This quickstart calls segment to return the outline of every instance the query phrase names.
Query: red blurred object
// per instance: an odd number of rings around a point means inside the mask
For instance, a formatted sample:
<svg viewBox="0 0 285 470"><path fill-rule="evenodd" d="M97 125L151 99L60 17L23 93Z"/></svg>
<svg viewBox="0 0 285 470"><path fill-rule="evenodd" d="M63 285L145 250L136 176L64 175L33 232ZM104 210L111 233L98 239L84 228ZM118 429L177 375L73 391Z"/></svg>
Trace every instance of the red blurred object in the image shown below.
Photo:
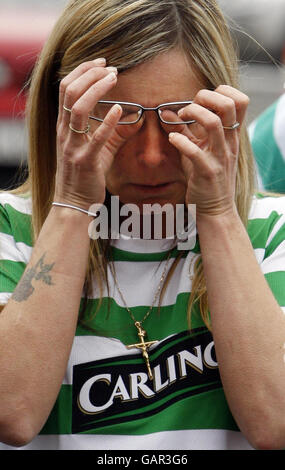
<svg viewBox="0 0 285 470"><path fill-rule="evenodd" d="M24 118L26 101L27 89L26 85L39 54L59 14L59 10L63 4L63 0L56 0L56 3L50 1L46 2L14 1L9 4L9 0L1 0L0 7L0 166L0 185L3 186L3 169L16 168L20 162L25 163L27 156L27 138Z"/></svg>
<svg viewBox="0 0 285 470"><path fill-rule="evenodd" d="M0 78L0 117L17 117L22 114L25 108L26 97L23 88L32 70L38 54L42 47L43 43L41 42L25 43L4 41L0 39L0 52L1 62L6 69L8 76L4 78L3 87Z"/></svg>
<svg viewBox="0 0 285 470"><path fill-rule="evenodd" d="M14 8L6 9L1 9L0 14L0 118L18 118L23 115L25 107L26 97L23 89L28 79L40 51L55 21L57 12L50 11L32 10L27 11L24 1L21 10Z"/></svg>

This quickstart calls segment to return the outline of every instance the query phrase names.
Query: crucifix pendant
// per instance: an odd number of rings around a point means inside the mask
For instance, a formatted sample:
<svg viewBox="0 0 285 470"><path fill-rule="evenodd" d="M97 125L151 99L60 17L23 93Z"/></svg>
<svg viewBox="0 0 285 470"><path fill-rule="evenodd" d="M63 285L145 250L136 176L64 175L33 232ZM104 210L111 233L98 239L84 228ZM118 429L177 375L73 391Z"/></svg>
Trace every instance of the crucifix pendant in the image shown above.
<svg viewBox="0 0 285 470"><path fill-rule="evenodd" d="M140 340L140 343L133 344L127 345L127 349L134 348L140 349L145 360L148 372L148 376L151 381L153 379L153 377L150 365L148 353L148 349L151 345L156 343L158 342L157 340L153 341L149 341L145 342L146 330L142 329L141 322L137 321L134 323L138 331L137 332L138 336Z"/></svg>

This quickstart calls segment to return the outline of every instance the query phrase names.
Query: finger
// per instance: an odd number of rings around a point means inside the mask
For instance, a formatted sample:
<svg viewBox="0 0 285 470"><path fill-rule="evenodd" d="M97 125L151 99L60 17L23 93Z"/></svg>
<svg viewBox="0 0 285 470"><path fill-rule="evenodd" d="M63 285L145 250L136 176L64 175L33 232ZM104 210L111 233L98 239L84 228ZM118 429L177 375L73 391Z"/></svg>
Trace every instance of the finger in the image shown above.
<svg viewBox="0 0 285 470"><path fill-rule="evenodd" d="M105 67L107 68L99 67L93 67L84 73L74 80L66 87L64 99L64 104L67 108L71 109L75 102L93 85L98 81L103 78L110 73L113 72L117 75L117 68L113 67Z"/></svg>
<svg viewBox="0 0 285 470"><path fill-rule="evenodd" d="M76 102L72 107L72 110L70 114L70 124L73 128L78 129L83 129L86 125L88 121L90 110L93 108L100 97L107 93L117 82L117 76L113 71L106 76L91 86L89 88Z"/></svg>
<svg viewBox="0 0 285 470"><path fill-rule="evenodd" d="M63 109L64 111L69 110L63 114L62 121L65 126L69 125L70 117L67 112L71 112L74 105L83 94L92 86L111 72L118 73L116 67L105 67L107 68L99 67L93 67L84 73L68 85L65 92ZM91 112L91 108L87 111Z"/></svg>
<svg viewBox="0 0 285 470"><path fill-rule="evenodd" d="M205 156L203 151L195 144L184 135L176 132L171 132L168 137L171 144L174 145L181 154L190 159L193 164L197 169L197 170L203 174L207 171L208 166L208 162L205 161Z"/></svg>
<svg viewBox="0 0 285 470"><path fill-rule="evenodd" d="M249 97L242 92L234 88L227 85L220 85L216 90L217 93L225 96L230 98L234 101L235 105L236 113L236 119L240 124L241 126L244 121L249 103L250 101ZM240 132L240 129L237 131Z"/></svg>
<svg viewBox="0 0 285 470"><path fill-rule="evenodd" d="M211 150L218 155L222 153L225 147L225 136L221 120L219 116L213 112L198 104L193 103L184 108L183 111L178 115L184 119L182 120L194 119L196 123L200 125L204 128L206 132L205 136L208 142L208 145ZM193 136L199 139L201 132L199 129L199 135L195 136L195 128L191 126L191 132ZM201 145L205 143L202 140ZM192 138L189 136L190 140Z"/></svg>
<svg viewBox="0 0 285 470"><path fill-rule="evenodd" d="M173 132L178 132L183 133L181 132L185 131L186 126L181 118L174 112L170 110L164 110L160 115L161 118L165 121L167 121L167 123L161 121L161 125L164 130L168 133ZM177 124L178 123L176 122L181 122L181 124ZM176 124L171 124L172 122Z"/></svg>
<svg viewBox="0 0 285 470"><path fill-rule="evenodd" d="M205 89L198 91L194 101L207 108L215 113L220 117L223 127L225 136L228 143L233 153L237 152L238 144L238 139L236 130L231 127L237 124L237 117L236 106L235 102L232 98L229 92L229 96L218 92Z"/></svg>
<svg viewBox="0 0 285 470"><path fill-rule="evenodd" d="M90 141L90 150L89 155L92 160L100 151L110 137L119 121L122 114L122 109L119 104L115 104L108 113L102 123L94 132ZM122 143L125 141L122 137L121 142Z"/></svg>
<svg viewBox="0 0 285 470"><path fill-rule="evenodd" d="M236 121L236 110L235 101L231 97L215 91L211 91L206 89L203 89L198 92L194 100L194 102L210 110L215 112L221 119L223 125L228 127L233 125Z"/></svg>
<svg viewBox="0 0 285 470"><path fill-rule="evenodd" d="M65 77L61 80L59 88L59 106L58 119L60 120L65 112L63 109L65 92L67 87L75 80L82 75L82 74L95 67L106 67L106 58L99 58L92 61L84 62L77 67Z"/></svg>

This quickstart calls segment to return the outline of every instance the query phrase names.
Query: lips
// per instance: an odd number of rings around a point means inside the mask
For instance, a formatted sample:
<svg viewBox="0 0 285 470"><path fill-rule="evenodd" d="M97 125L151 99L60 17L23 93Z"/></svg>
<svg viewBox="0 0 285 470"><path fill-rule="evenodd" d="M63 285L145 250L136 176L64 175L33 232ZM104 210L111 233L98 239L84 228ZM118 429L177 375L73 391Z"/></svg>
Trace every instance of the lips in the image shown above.
<svg viewBox="0 0 285 470"><path fill-rule="evenodd" d="M134 182L135 186L146 187L150 187L154 188L156 187L165 186L172 183L168 182L160 182L158 183L148 183L150 184L141 183L143 184L139 183L135 183Z"/></svg>
<svg viewBox="0 0 285 470"><path fill-rule="evenodd" d="M168 183L146 184L134 184L134 188L138 191L141 191L149 193L154 193L161 192L168 189L169 187L172 183L170 182L166 182Z"/></svg>

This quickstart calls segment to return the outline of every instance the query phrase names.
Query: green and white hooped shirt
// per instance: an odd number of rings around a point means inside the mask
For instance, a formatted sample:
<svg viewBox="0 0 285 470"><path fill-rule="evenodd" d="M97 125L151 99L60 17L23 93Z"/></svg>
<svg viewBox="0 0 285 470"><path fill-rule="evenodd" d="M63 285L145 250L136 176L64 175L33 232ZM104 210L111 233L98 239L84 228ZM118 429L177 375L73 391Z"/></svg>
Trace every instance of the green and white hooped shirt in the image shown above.
<svg viewBox="0 0 285 470"><path fill-rule="evenodd" d="M195 250L187 252L179 262L163 299L160 314L154 309L143 325L148 333L148 340L160 340L149 351L154 380L150 382L142 355L135 349L127 349L125 345L137 343L136 330L110 275L109 299L106 290L102 306L91 323L97 333L78 325L67 369L57 400L47 421L40 433L31 443L21 449L75 450L84 449L175 449L252 449L237 427L227 404L220 379L212 335L203 324L198 309L192 313L192 328L189 334L186 316L186 308L191 287L192 261L198 255ZM113 253L117 278L124 296L136 319L141 320L151 304L166 262L165 258L171 241L159 240L152 241L122 239L114 241ZM256 197L253 202L248 225L248 231L259 264L278 302L285 313L285 198ZM31 201L8 193L0 193L0 304L7 304L31 256L32 246L30 227ZM96 287L88 309L90 315L97 306ZM0 450L13 448L0 444Z"/></svg>
<svg viewBox="0 0 285 470"><path fill-rule="evenodd" d="M249 127L249 135L255 157L256 163L259 186L260 189L274 192L285 193L285 93L262 113Z"/></svg>

